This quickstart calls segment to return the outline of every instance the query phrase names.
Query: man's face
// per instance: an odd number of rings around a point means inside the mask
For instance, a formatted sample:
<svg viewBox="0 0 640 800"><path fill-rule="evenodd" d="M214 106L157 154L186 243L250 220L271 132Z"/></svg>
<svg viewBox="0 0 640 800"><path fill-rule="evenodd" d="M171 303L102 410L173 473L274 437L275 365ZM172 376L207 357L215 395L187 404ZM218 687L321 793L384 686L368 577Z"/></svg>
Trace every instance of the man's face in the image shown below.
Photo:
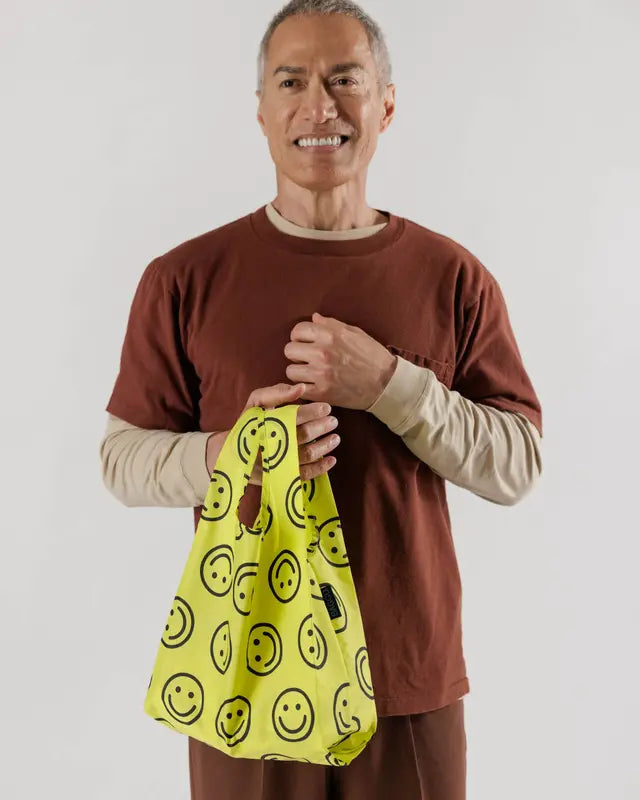
<svg viewBox="0 0 640 800"><path fill-rule="evenodd" d="M256 93L260 101L257 118L268 140L269 149L277 169L298 185L318 191L329 189L355 179L362 179L375 150L379 133L389 125L393 112L394 88L391 84L379 93L376 67L364 28L356 19L340 14L325 16L294 16L286 19L275 29L269 44L265 65L262 94ZM350 137L338 147L303 147L295 142L300 136L320 136L339 134Z"/></svg>

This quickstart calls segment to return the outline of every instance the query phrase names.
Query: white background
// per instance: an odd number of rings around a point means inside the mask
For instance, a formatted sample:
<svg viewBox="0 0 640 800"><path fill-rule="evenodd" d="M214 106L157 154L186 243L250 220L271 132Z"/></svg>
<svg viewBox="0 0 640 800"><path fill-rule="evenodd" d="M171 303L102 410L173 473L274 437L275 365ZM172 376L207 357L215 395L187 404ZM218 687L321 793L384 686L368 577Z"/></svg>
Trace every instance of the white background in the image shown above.
<svg viewBox="0 0 640 800"><path fill-rule="evenodd" d="M469 800L631 800L638 797L638 514L639 221L640 133L638 102L640 7L631 0L508 0L417 2L365 2L365 7L386 31L396 86L396 115L370 166L367 201L456 239L480 258L502 286L525 365L543 405L543 476L536 490L513 508L495 505L448 484L448 493L463 582L464 645L472 691L466 698ZM151 720L141 710L159 635L193 537L191 510L125 507L101 483L98 450L133 292L144 267L153 257L187 239L244 215L276 196L274 168L255 116L255 62L260 36L280 4L146 0L95 2L1 0L1 138L2 400L2 654L1 795L12 800L44 796L74 800L188 798L187 740Z"/></svg>

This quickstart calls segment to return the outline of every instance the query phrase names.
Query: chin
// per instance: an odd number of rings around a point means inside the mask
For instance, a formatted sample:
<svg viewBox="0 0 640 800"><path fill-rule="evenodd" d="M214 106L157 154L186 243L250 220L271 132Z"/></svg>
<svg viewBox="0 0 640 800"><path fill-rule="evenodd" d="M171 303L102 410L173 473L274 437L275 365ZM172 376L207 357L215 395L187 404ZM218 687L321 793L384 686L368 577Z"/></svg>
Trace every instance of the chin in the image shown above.
<svg viewBox="0 0 640 800"><path fill-rule="evenodd" d="M298 170L289 171L287 170L282 170L288 179L297 185L308 190L318 192L328 191L346 183L353 177L351 171L341 170L325 170L315 169L302 171Z"/></svg>

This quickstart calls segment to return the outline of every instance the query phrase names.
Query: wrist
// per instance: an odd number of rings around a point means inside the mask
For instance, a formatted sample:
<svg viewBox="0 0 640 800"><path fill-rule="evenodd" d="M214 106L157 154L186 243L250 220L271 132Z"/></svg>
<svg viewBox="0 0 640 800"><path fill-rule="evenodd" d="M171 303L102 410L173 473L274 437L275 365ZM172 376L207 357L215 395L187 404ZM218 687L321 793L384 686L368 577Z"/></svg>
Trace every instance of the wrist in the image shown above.
<svg viewBox="0 0 640 800"><path fill-rule="evenodd" d="M205 462L208 473L211 474L215 468L215 464L217 460L227 435L230 431L215 431L209 436L206 443L205 454Z"/></svg>

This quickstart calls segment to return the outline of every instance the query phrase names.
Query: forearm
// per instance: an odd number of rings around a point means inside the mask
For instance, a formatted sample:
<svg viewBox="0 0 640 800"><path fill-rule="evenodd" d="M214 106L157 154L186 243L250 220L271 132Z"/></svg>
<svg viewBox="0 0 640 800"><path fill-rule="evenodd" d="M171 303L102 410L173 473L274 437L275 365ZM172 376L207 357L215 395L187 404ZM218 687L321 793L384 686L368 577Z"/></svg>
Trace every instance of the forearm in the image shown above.
<svg viewBox="0 0 640 800"><path fill-rule="evenodd" d="M165 430L144 430L109 414L105 434L100 445L103 481L108 490L126 506L196 507L203 503L209 483L210 475L227 432L199 432L177 433Z"/></svg>
<svg viewBox="0 0 640 800"><path fill-rule="evenodd" d="M415 365L405 359L398 358L398 365L385 389L368 410L402 438L407 447L441 477L490 501L504 505L513 505L530 491L541 473L540 435L534 425L521 413L505 411L471 401L442 384L431 370Z"/></svg>

